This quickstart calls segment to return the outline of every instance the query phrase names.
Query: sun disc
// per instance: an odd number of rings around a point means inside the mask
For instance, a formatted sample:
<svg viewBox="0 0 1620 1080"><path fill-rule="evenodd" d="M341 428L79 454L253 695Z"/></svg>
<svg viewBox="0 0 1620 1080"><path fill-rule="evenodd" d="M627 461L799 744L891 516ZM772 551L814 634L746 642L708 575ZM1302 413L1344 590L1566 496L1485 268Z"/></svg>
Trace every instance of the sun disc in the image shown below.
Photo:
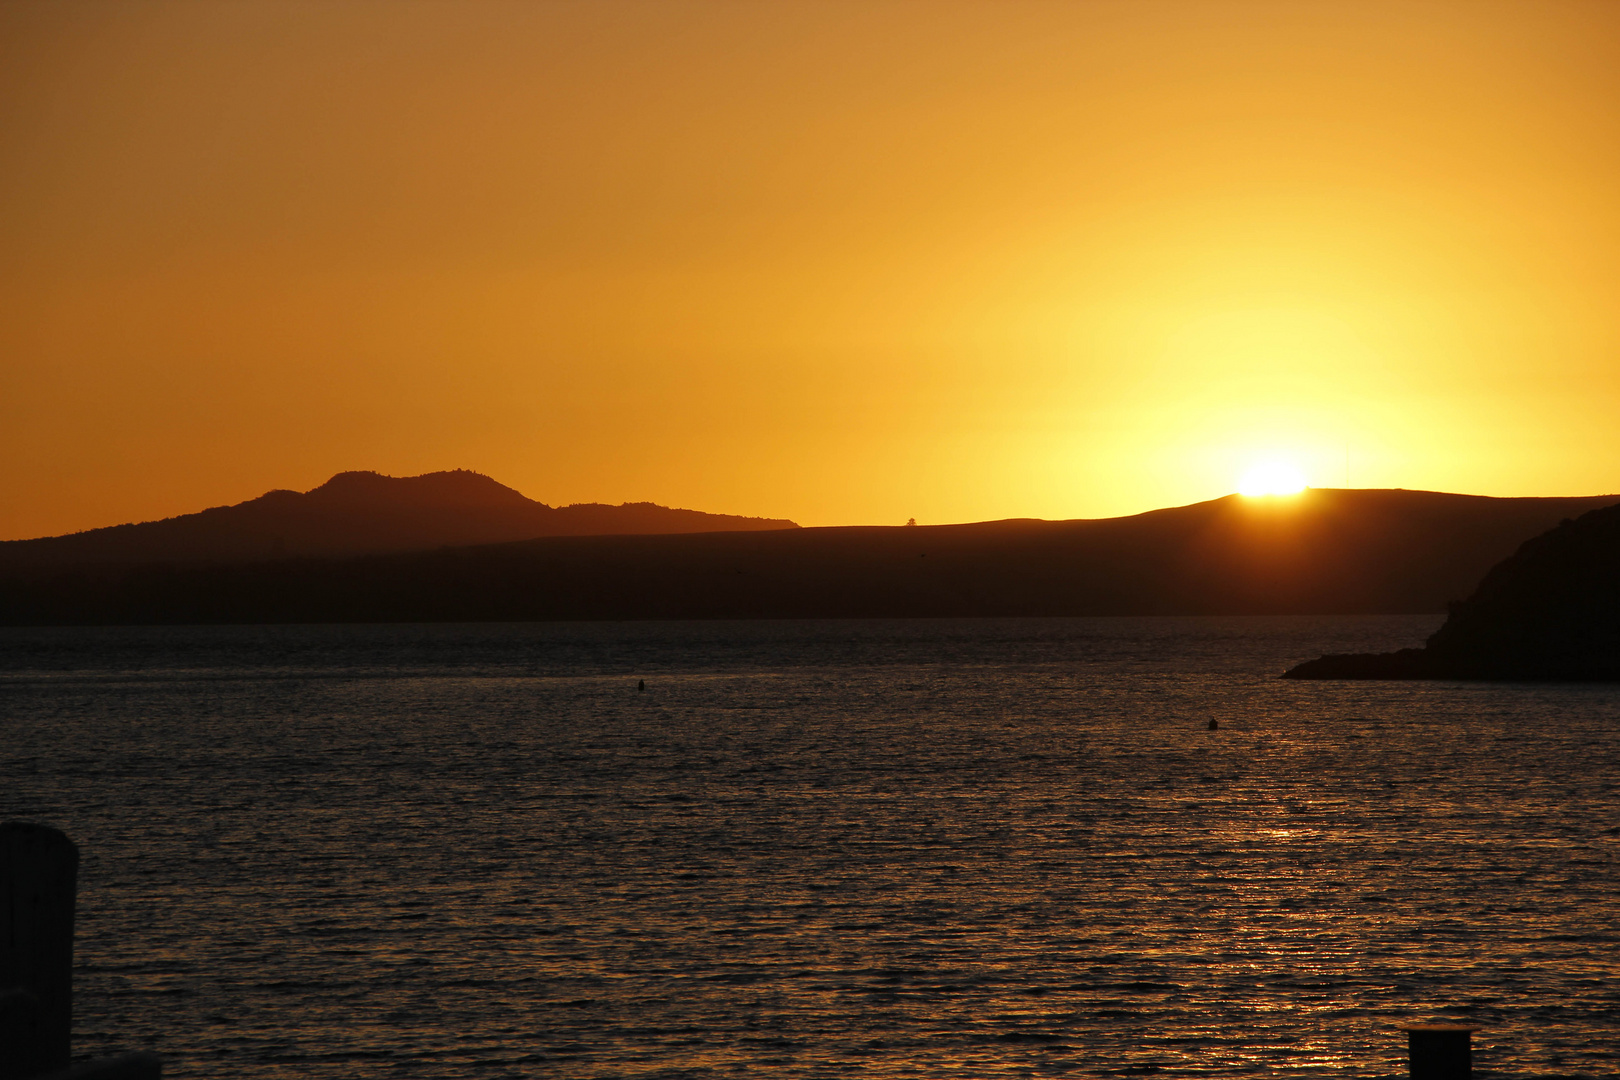
<svg viewBox="0 0 1620 1080"><path fill-rule="evenodd" d="M1265 462L1254 465L1244 476L1238 490L1245 496L1291 495L1301 491L1306 487L1304 475L1295 466L1279 462Z"/></svg>

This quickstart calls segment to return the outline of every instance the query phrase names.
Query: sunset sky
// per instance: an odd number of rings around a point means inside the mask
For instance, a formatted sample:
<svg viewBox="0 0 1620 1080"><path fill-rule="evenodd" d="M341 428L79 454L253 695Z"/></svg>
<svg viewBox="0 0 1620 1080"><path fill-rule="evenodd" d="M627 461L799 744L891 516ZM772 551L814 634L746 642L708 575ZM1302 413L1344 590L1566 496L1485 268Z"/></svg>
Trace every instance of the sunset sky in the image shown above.
<svg viewBox="0 0 1620 1080"><path fill-rule="evenodd" d="M191 511L366 468L399 475L474 468L548 503L636 500L824 524L1107 516L1220 496L1258 462L1290 463L1318 485L1388 486L1506 495L1620 492L1620 3L1413 2L718 3L244 2L0 4L0 539L33 536Z"/></svg>

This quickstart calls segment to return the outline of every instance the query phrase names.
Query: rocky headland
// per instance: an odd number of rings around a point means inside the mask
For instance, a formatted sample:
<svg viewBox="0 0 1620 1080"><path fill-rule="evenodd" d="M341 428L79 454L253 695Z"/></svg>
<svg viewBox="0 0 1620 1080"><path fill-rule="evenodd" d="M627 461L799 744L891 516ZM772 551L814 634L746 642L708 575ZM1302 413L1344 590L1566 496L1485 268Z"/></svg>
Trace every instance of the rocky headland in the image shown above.
<svg viewBox="0 0 1620 1080"><path fill-rule="evenodd" d="M1489 571L1469 599L1452 605L1447 620L1422 648L1383 654L1328 655L1293 667L1282 677L1297 679L1445 679L1523 681L1620 681L1620 504L1585 513L1523 543L1516 553Z"/></svg>

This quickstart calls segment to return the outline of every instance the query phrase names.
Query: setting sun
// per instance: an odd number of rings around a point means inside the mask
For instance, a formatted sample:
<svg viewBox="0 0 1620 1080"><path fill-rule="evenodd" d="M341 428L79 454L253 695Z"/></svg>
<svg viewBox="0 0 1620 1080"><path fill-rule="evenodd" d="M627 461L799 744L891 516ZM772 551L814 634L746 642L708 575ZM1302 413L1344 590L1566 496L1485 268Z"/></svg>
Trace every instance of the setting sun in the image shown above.
<svg viewBox="0 0 1620 1080"><path fill-rule="evenodd" d="M1239 487L1240 493L1246 496L1285 495L1297 494L1306 487L1305 479L1300 470L1289 464L1278 462L1263 462L1255 465L1246 472Z"/></svg>

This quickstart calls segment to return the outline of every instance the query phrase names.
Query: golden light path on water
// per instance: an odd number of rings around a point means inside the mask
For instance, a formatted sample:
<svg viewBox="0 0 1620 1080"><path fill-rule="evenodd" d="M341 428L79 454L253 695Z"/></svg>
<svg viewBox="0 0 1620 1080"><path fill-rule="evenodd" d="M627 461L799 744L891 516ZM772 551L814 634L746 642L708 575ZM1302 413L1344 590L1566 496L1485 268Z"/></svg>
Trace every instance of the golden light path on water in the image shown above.
<svg viewBox="0 0 1620 1080"><path fill-rule="evenodd" d="M1433 617L1104 619L0 631L0 695L9 752L0 759L0 814L62 824L84 847L75 1007L81 1053L157 1045L172 1077L387 1077L788 1075L818 1078L932 1076L1391 1077L1405 1075L1403 1024L1453 1018L1479 1024L1476 1067L1502 1076L1612 1075L1612 986L1619 977L1620 699L1602 687L1288 682L1275 675L1304 656L1407 646L1433 631Z"/></svg>

